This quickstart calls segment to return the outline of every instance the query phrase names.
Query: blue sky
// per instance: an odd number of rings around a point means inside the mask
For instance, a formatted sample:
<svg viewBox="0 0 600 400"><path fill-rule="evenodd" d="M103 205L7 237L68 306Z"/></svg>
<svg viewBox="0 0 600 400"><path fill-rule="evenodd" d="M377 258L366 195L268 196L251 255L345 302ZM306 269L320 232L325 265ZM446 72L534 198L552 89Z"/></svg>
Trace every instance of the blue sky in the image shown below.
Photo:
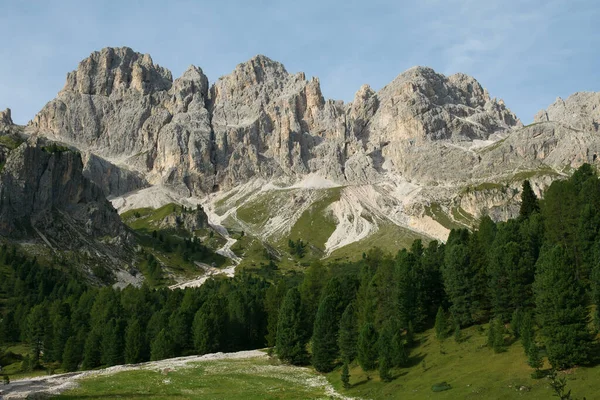
<svg viewBox="0 0 600 400"><path fill-rule="evenodd" d="M600 2L596 0L453 0L387 1L372 0L238 1L229 0L191 1L116 0L112 1L42 1L0 0L0 109L11 107L15 123L26 123L63 87L67 73L92 52L108 46L128 46L139 52L151 54L155 62L170 69L176 78L191 64L200 66L212 81L232 71L235 65L257 54L263 54L283 63L290 72L304 71L306 76L319 76L325 97L351 101L358 88L366 82L377 91L403 71L415 65L429 66L444 74L463 72L473 76L495 97L501 98L525 123L530 122L537 111L548 106L559 96L565 97L577 91L600 91Z"/></svg>

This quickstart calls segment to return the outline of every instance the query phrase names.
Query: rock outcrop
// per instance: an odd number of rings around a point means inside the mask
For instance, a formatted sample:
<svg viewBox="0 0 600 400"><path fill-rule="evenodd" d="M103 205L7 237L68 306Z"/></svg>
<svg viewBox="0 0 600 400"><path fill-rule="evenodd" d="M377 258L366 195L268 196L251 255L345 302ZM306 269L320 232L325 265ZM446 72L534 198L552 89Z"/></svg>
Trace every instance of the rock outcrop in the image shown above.
<svg viewBox="0 0 600 400"><path fill-rule="evenodd" d="M257 56L237 66L232 73L220 79L211 88L201 69L193 66L173 82L170 72L154 64L149 56L136 53L128 48L107 48L82 61L77 70L69 74L64 89L33 120L32 127L43 134L76 146L84 153L90 152L117 167L141 173L150 184L165 183L184 193L198 195L229 188L254 178L295 180L311 172L341 183L373 183L386 172L401 173L409 179L419 179L421 175L411 165L413 159L421 156L423 148L440 141L454 142L488 138L493 134L521 126L519 120L499 101L492 99L474 79L462 74L445 77L428 68L416 67L398 76L394 81L377 93L365 85L357 93L351 104L323 99L318 78L307 80L303 73L289 74L283 65L263 56ZM108 184L98 177L106 168L87 166L91 178L112 195L145 183L136 181L123 185Z"/></svg>
<svg viewBox="0 0 600 400"><path fill-rule="evenodd" d="M33 120L27 131L72 145L83 154L85 176L98 185L109 198L152 185L166 186L179 196L203 196L213 192L230 190L250 181L273 182L283 185L300 182L308 175L327 179L335 185L378 185L393 204L394 221L408 221L412 218L425 218L428 204L439 204L445 210L464 210L473 220L485 212L500 220L511 217L519 200L518 189L521 180L530 177L538 190L585 162L596 162L600 149L598 137L600 93L579 93L557 102L535 116L536 123L525 127L502 101L491 97L474 78L461 74L444 76L427 67L411 67L378 92L363 84L350 104L323 98L318 78L307 79L303 73L290 74L283 65L261 55L237 66L232 73L219 79L211 86L200 68L192 66L174 81L169 71L153 63L151 58L127 48L107 48L91 54L68 77L64 88ZM479 190L485 182L497 183L499 188ZM407 183L415 188L407 195L400 188Z"/></svg>
<svg viewBox="0 0 600 400"><path fill-rule="evenodd" d="M33 137L9 153L0 176L0 235L15 238L41 235L57 243L65 244L67 248L76 247L80 240L72 240L82 234L82 240L106 237L126 240L128 234L116 211L98 187L84 177L82 160L78 152L43 141ZM71 231L68 236L60 236L67 231Z"/></svg>
<svg viewBox="0 0 600 400"><path fill-rule="evenodd" d="M564 100L559 97L556 101L545 110L538 112L534 119L534 123L549 122L558 122L571 128L577 130L592 132L598 132L600 128L600 92L577 92Z"/></svg>

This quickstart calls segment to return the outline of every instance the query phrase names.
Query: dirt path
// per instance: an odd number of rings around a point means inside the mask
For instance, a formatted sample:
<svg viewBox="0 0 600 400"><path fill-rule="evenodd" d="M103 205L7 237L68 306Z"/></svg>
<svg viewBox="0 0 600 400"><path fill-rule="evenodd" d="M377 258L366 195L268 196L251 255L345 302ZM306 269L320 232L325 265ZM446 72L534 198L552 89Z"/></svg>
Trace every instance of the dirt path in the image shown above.
<svg viewBox="0 0 600 400"><path fill-rule="evenodd" d="M0 399L24 399L33 394L38 394L57 395L67 390L77 387L77 381L81 379L89 377L115 374L121 372L135 370L154 370L186 368L191 367L190 363L215 360L235 359L264 358L268 357L266 353L258 350L252 350L232 353L216 353L199 356L182 357L138 364L121 365L98 370L77 372L72 373L52 375L16 380L5 386L0 386Z"/></svg>

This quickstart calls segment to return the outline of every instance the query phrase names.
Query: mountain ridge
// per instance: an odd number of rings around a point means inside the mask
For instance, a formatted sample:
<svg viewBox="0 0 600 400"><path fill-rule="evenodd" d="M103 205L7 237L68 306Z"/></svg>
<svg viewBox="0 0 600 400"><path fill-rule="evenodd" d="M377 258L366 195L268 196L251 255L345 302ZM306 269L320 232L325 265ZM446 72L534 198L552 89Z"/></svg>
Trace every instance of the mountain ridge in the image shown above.
<svg viewBox="0 0 600 400"><path fill-rule="evenodd" d="M598 150L594 94L567 99L566 106L554 105L536 117L536 124L525 127L500 99L493 98L475 79L461 73L445 76L427 67L414 67L401 73L378 92L363 84L350 103L323 98L318 77L307 80L304 73L289 73L282 64L260 54L236 66L232 72L210 83L200 67L191 66L176 80L169 70L154 64L151 57L126 48L106 48L83 60L75 71L69 73L64 89L35 116L26 129L29 134L47 137L76 147L83 155L86 176L98 185L121 211L176 200L190 204L224 202L235 209L227 214L235 216L239 208L268 201L270 186L288 188L309 208L321 195L310 195L320 187L302 187L302 183L313 176L344 188L341 203L325 207L322 215L343 226L348 218L356 230L350 237L364 237L364 227L374 226L370 218L399 225L443 241L452 224L471 227L482 214L489 214L495 221L513 217L517 211L521 178L531 179L537 193L584 162L595 163ZM292 211L287 218L271 215L266 223L248 227L263 239L276 240L269 234L272 223L291 231L301 216ZM574 134L568 115L576 108L588 121ZM252 188L242 196L232 196L243 187ZM227 198L237 197L236 203L228 203ZM350 207L348 199L358 202Z"/></svg>

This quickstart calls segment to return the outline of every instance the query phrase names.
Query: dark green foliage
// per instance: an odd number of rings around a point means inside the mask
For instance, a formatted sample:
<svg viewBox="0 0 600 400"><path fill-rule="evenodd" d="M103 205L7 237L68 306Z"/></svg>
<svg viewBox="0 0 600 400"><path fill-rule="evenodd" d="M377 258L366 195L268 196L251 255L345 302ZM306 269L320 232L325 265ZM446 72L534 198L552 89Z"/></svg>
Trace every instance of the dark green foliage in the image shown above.
<svg viewBox="0 0 600 400"><path fill-rule="evenodd" d="M446 292L451 303L450 310L455 319L463 326L468 326L474 322L474 311L478 308L475 290L476 285L475 282L477 274L472 268L471 257L468 244L469 242L469 233L465 230L453 230L449 236L445 251L445 257L444 266L442 270Z"/></svg>
<svg viewBox="0 0 600 400"><path fill-rule="evenodd" d="M75 337L71 336L67 341L65 345L62 357L62 368L67 372L77 371L80 360L80 357L78 353Z"/></svg>
<svg viewBox="0 0 600 400"><path fill-rule="evenodd" d="M344 362L341 373L341 380L344 388L346 389L350 388L350 376L349 372L348 363Z"/></svg>
<svg viewBox="0 0 600 400"><path fill-rule="evenodd" d="M154 340L151 345L151 360L159 360L172 357L174 356L173 341L169 334L163 328Z"/></svg>
<svg viewBox="0 0 600 400"><path fill-rule="evenodd" d="M142 330L139 319L135 318L128 324L125 335L125 363L136 363L140 362L146 358L144 353L146 348L144 335L142 334Z"/></svg>
<svg viewBox="0 0 600 400"><path fill-rule="evenodd" d="M340 323L338 340L338 344L340 351L341 359L346 363L350 363L356 358L357 352L357 346L358 334L356 312L354 307L354 303L350 303L346 308L341 318Z"/></svg>
<svg viewBox="0 0 600 400"><path fill-rule="evenodd" d="M280 359L291 364L301 364L307 361L308 354L306 348L308 340L308 336L305 330L305 322L303 316L303 308L299 291L295 288L288 290L279 312L276 341L276 352Z"/></svg>
<svg viewBox="0 0 600 400"><path fill-rule="evenodd" d="M457 324L456 322L453 336L456 343L460 343L463 341L463 337L462 332L458 323Z"/></svg>
<svg viewBox="0 0 600 400"><path fill-rule="evenodd" d="M296 242L290 239L288 241L288 246L290 250L290 254L295 255L299 258L303 258L306 252L306 248L307 244L302 241L302 239L298 239Z"/></svg>
<svg viewBox="0 0 600 400"><path fill-rule="evenodd" d="M391 322L387 321L383 326L378 339L378 357L379 375L382 381L387 382L392 380L391 371L390 371L393 366L393 354L392 347L394 334L395 334L393 326Z"/></svg>
<svg viewBox="0 0 600 400"><path fill-rule="evenodd" d="M591 285L591 296L593 304L596 306L595 309L593 321L595 326L597 330L600 330L600 264L598 261L594 267L592 274Z"/></svg>
<svg viewBox="0 0 600 400"><path fill-rule="evenodd" d="M224 311L225 307L224 301L217 295L212 295L202 306L195 315L193 323L193 335L195 351L199 354L205 354L218 351L222 342L223 332L226 324Z"/></svg>
<svg viewBox="0 0 600 400"><path fill-rule="evenodd" d="M312 364L318 372L328 372L333 369L339 352L338 343L339 318L336 318L336 299L331 295L327 295L322 300L317 313L314 325L312 340Z"/></svg>
<svg viewBox="0 0 600 400"><path fill-rule="evenodd" d="M495 353L499 353L505 351L505 344L504 339L505 327L500 318L495 318L490 321L488 332L488 338L487 345L494 350Z"/></svg>
<svg viewBox="0 0 600 400"><path fill-rule="evenodd" d="M557 397L561 400L578 400L575 398L571 395L571 390L567 390L567 385L566 378L564 377L559 378L555 369L552 369L548 377L550 382L550 386L554 392L554 397ZM586 400L585 396L582 400Z"/></svg>
<svg viewBox="0 0 600 400"><path fill-rule="evenodd" d="M448 326L445 313L442 307L440 306L436 315L435 324L434 329L435 327L435 332L437 340L441 340L445 339L448 333Z"/></svg>
<svg viewBox="0 0 600 400"><path fill-rule="evenodd" d="M537 318L540 325L549 361L554 368L561 369L583 364L589 360L593 339L588 329L589 317L585 292L581 284L577 279L575 269L564 249L558 245L544 251L540 257L534 286L535 290Z"/></svg>
<svg viewBox="0 0 600 400"><path fill-rule="evenodd" d="M521 200L521 205L519 214L521 218L527 218L534 213L539 211L539 205L537 197L533 191L530 182L527 180L525 180L522 185Z"/></svg>
<svg viewBox="0 0 600 400"><path fill-rule="evenodd" d="M313 328L314 320L320 301L324 283L324 274L326 273L326 269L319 261L313 262L305 272L303 281L299 287L306 325L304 328L308 332Z"/></svg>
<svg viewBox="0 0 600 400"><path fill-rule="evenodd" d="M360 329L358 340L358 351L357 356L359 364L364 371L370 371L375 369L378 356L378 334L372 323L367 323Z"/></svg>
<svg viewBox="0 0 600 400"><path fill-rule="evenodd" d="M101 362L101 336L97 332L93 331L88 334L85 344L83 358L83 363L82 365L83 369L92 369L100 366Z"/></svg>
<svg viewBox="0 0 600 400"><path fill-rule="evenodd" d="M268 316L267 325L267 334L266 336L267 346L271 347L275 346L276 340L278 317L282 302L287 290L286 280L280 279L276 284L269 287L266 292L265 303L265 310Z"/></svg>
<svg viewBox="0 0 600 400"><path fill-rule="evenodd" d="M521 335L521 331L523 323L523 313L520 308L517 308L513 313L511 321L511 329L515 338L515 339L519 339Z"/></svg>
<svg viewBox="0 0 600 400"><path fill-rule="evenodd" d="M393 367L406 367L408 363L408 353L406 349L404 337L400 331L396 331L392 337L391 350L392 354L391 358Z"/></svg>

